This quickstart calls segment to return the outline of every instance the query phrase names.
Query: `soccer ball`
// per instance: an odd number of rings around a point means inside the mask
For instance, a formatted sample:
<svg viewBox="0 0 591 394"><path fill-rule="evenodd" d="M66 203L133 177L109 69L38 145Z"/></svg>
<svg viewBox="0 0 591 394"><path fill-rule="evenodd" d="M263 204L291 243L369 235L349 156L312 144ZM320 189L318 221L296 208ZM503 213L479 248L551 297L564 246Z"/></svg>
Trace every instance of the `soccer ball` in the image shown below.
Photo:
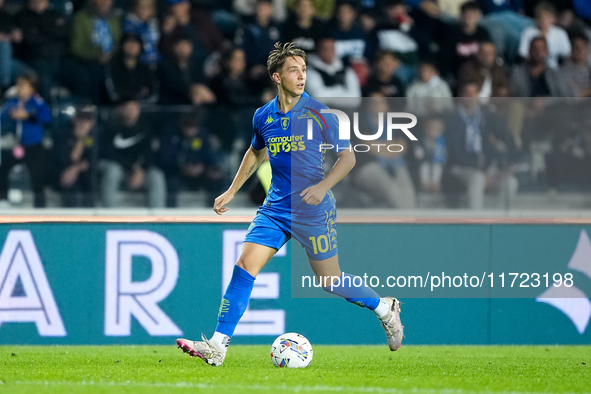
<svg viewBox="0 0 591 394"><path fill-rule="evenodd" d="M285 333L277 338L272 344L270 354L273 365L277 367L302 368L309 366L313 357L313 350L311 344L303 335L296 333Z"/></svg>

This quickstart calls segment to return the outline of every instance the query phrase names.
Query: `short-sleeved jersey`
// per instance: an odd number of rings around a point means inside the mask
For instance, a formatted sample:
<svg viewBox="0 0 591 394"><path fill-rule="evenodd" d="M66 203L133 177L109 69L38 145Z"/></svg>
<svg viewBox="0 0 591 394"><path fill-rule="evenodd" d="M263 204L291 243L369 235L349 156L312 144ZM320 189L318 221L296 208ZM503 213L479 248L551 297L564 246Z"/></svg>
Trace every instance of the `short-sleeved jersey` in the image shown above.
<svg viewBox="0 0 591 394"><path fill-rule="evenodd" d="M277 97L256 111L253 120L253 128L252 147L256 150L267 149L272 171L272 181L268 196L260 210L265 213L306 217L312 217L325 214L328 202L334 204L332 192L328 192L322 204L314 206L302 202L301 191L320 182L325 177L324 168L325 155L329 144L335 150L342 151L350 146L349 140L338 140L338 121L335 115L321 112L326 106L304 93L291 111L286 114L279 110ZM308 130L311 125L311 139Z"/></svg>

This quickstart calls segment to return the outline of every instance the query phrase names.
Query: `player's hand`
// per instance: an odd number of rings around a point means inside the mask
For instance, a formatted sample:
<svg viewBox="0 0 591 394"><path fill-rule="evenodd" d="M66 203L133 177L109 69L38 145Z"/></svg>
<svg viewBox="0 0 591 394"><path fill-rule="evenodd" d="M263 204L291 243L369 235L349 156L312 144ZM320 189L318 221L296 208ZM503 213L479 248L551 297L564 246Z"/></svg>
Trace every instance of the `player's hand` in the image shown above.
<svg viewBox="0 0 591 394"><path fill-rule="evenodd" d="M310 205L319 205L323 201L326 194L329 191L319 184L304 189L299 196L303 196L302 201Z"/></svg>
<svg viewBox="0 0 591 394"><path fill-rule="evenodd" d="M225 192L215 199L214 204L213 210L219 215L221 215L226 212L229 208L225 206L230 203L233 199L236 193L230 190L228 190Z"/></svg>

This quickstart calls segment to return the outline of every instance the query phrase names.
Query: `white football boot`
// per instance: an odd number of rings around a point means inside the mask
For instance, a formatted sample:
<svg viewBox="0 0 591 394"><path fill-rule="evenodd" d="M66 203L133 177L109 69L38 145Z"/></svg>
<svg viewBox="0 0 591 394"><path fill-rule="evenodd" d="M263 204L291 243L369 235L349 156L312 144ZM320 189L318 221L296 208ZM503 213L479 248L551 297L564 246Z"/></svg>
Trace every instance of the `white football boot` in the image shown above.
<svg viewBox="0 0 591 394"><path fill-rule="evenodd" d="M202 333L202 341L193 341L182 338L176 339L177 346L182 349L184 353L188 353L192 357L198 357L205 361L208 364L214 366L222 366L226 353L219 351L215 345L213 345Z"/></svg>
<svg viewBox="0 0 591 394"><path fill-rule="evenodd" d="M389 347L391 351L396 351L401 347L404 336L403 331L404 327L401 323L400 316L400 301L393 297L385 297L381 299L389 304L389 312L382 318L380 320L386 334Z"/></svg>

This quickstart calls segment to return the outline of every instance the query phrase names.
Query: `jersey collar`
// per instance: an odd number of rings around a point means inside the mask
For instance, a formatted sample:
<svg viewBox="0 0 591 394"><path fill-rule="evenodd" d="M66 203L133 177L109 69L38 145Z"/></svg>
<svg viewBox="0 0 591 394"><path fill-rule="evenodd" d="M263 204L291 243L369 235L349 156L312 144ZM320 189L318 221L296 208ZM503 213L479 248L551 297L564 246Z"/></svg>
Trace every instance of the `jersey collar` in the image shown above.
<svg viewBox="0 0 591 394"><path fill-rule="evenodd" d="M300 99L297 104L293 107L291 111L293 111L297 112L301 106L302 107L304 105L304 101L308 101L302 99L310 97L306 92L303 92ZM278 94L272 102L272 108L271 108L273 113L280 114L284 115L284 113L279 110L278 105Z"/></svg>

